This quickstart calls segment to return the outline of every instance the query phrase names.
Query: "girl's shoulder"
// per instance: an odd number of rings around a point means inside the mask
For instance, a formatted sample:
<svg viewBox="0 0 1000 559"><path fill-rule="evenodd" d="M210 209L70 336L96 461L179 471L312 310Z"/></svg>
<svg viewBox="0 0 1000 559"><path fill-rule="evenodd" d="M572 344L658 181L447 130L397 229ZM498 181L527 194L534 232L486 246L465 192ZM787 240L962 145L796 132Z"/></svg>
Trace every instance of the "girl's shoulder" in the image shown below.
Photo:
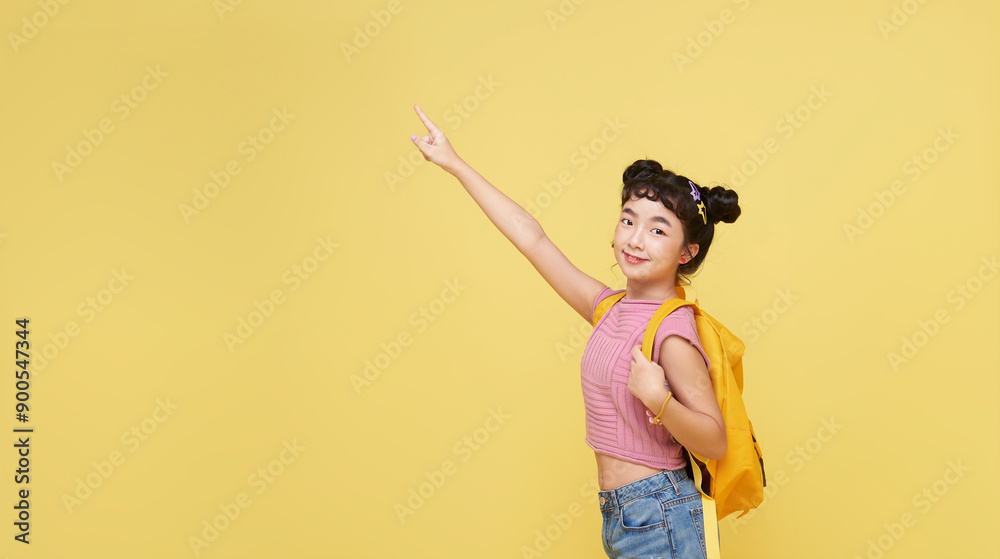
<svg viewBox="0 0 1000 559"><path fill-rule="evenodd" d="M653 356L654 361L658 361L660 346L669 335L677 335L688 341L699 353L704 359L706 366L710 368L710 360L701 343L695 320L693 307L686 305L673 310L659 325L654 339Z"/></svg>
<svg viewBox="0 0 1000 559"><path fill-rule="evenodd" d="M693 306L687 305L683 305L670 312L663 320L660 325L659 329L663 329L666 324L666 328L677 329L684 331L696 332Z"/></svg>
<svg viewBox="0 0 1000 559"><path fill-rule="evenodd" d="M591 313L592 317L596 312L597 307L600 302L610 296L625 291L625 289L616 290L610 287L606 286L603 290L601 290L595 298L592 304Z"/></svg>

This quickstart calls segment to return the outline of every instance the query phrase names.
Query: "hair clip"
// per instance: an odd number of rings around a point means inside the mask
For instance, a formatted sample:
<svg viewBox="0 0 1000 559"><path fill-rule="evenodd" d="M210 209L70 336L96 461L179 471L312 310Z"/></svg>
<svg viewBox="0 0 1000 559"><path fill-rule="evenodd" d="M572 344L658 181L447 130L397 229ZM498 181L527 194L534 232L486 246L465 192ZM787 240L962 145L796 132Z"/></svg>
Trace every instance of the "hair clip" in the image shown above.
<svg viewBox="0 0 1000 559"><path fill-rule="evenodd" d="M697 186L693 182L689 180L689 184L691 185L691 194L693 199L697 201L697 205L699 212L703 219L703 224L707 224L707 214L706 209L704 204L701 200L700 192Z"/></svg>

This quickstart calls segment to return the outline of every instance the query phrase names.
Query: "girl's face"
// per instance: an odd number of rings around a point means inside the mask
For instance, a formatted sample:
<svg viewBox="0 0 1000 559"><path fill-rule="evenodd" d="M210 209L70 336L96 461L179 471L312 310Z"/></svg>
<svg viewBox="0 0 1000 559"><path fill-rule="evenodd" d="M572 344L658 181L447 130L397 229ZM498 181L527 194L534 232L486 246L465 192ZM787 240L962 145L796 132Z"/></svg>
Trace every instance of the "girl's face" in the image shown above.
<svg viewBox="0 0 1000 559"><path fill-rule="evenodd" d="M697 253L697 245L684 246L684 236L681 223L674 213L663 206L661 202L633 196L622 208L615 232L614 247L616 260L627 278L644 283L649 282L669 282L672 286L682 257L688 260Z"/></svg>

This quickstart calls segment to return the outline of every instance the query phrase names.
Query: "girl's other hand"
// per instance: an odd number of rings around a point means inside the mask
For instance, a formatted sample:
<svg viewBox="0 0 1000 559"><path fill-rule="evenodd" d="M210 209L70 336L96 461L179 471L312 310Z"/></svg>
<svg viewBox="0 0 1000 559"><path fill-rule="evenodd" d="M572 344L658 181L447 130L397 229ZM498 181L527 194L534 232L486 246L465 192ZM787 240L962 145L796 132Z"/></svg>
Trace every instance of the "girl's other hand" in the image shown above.
<svg viewBox="0 0 1000 559"><path fill-rule="evenodd" d="M452 173L462 161L456 153L443 132L424 114L419 105L415 104L414 108L429 133L423 136L412 135L411 139L423 155L425 159L439 166L446 171Z"/></svg>
<svg viewBox="0 0 1000 559"><path fill-rule="evenodd" d="M660 407L667 392L665 372L659 364L652 362L642 353L641 346L634 346L631 351L633 360L630 364L630 373L627 386L630 392L636 397L642 401L647 408Z"/></svg>

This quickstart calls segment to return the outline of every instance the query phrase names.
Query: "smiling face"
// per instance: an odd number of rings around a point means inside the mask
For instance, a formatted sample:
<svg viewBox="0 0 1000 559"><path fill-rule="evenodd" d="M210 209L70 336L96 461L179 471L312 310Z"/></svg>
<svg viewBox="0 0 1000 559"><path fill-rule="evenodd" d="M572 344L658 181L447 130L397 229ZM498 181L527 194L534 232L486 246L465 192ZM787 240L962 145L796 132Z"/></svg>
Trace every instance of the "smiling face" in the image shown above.
<svg viewBox="0 0 1000 559"><path fill-rule="evenodd" d="M673 290L678 267L682 259L689 260L697 253L698 245L684 246L684 234L680 220L660 202L633 196L622 208L615 232L614 243L615 258L628 280L627 292L629 298L658 300L668 298Z"/></svg>

